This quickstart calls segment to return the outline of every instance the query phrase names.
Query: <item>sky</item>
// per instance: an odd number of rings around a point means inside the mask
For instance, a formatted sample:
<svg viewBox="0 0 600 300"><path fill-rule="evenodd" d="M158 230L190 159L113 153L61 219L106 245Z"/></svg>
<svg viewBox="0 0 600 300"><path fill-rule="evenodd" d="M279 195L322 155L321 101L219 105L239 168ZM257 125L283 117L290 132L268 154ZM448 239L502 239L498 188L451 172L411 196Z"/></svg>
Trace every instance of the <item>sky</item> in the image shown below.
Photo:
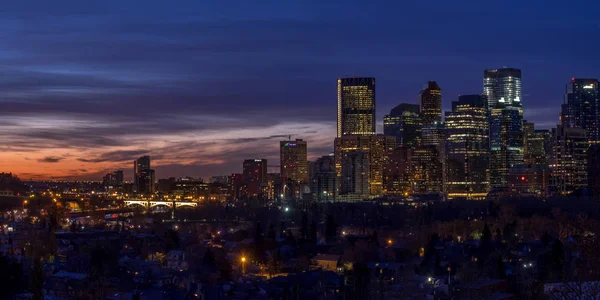
<svg viewBox="0 0 600 300"><path fill-rule="evenodd" d="M125 169L126 178L131 178L134 158L149 154L158 178L187 176L202 177L239 172L245 158L267 158L270 165L279 165L279 141L290 136L308 141L309 160L330 153L333 147L336 115L336 78L352 76L376 77L377 120L380 133L383 116L398 103L417 103L417 95L428 80L436 80L443 90L444 111L459 94L481 94L483 70L505 66L522 69L524 118L536 123L536 128L545 129L556 125L565 87L571 77L600 78L600 3L596 1L487 1L312 1L208 1L106 1L21 1L0 4L0 172L13 172L23 179L75 179L98 180L110 170Z"/></svg>

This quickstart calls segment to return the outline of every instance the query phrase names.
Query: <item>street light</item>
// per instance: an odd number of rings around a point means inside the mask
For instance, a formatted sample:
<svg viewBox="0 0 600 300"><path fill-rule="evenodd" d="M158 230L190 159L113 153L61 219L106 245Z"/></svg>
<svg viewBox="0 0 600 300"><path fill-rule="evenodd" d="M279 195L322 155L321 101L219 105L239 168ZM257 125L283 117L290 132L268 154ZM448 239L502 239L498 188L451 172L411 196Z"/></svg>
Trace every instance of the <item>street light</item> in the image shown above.
<svg viewBox="0 0 600 300"><path fill-rule="evenodd" d="M242 269L242 274L245 275L245 267L246 257L244 256L241 257Z"/></svg>

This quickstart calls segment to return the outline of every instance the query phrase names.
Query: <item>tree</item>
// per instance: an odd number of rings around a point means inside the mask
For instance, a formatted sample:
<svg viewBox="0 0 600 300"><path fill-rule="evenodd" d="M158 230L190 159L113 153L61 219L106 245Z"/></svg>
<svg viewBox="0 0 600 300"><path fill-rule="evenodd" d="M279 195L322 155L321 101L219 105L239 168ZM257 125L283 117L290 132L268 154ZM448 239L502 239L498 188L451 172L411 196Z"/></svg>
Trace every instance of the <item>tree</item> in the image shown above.
<svg viewBox="0 0 600 300"><path fill-rule="evenodd" d="M268 229L267 238L271 240L276 240L276 235L275 226L272 224L270 224Z"/></svg>
<svg viewBox="0 0 600 300"><path fill-rule="evenodd" d="M269 258L267 265L267 269L270 277L275 276L273 275L279 274L283 266L283 262L281 260L279 253L279 248L277 248L271 255Z"/></svg>
<svg viewBox="0 0 600 300"><path fill-rule="evenodd" d="M23 288L24 288L22 284L23 280L23 275L22 268L21 264L7 256L0 256L0 270L4 270L0 274L0 299L12 299L15 294L22 292Z"/></svg>
<svg viewBox="0 0 600 300"><path fill-rule="evenodd" d="M329 214L327 217L325 225L325 237L327 241L331 241L336 238L337 234L337 225L334 219L333 215Z"/></svg>
<svg viewBox="0 0 600 300"><path fill-rule="evenodd" d="M214 255L209 247L206 251L202 261L202 264L211 266L216 264L216 261Z"/></svg>
<svg viewBox="0 0 600 300"><path fill-rule="evenodd" d="M308 238L308 218L306 212L303 212L302 214L301 223L301 227L300 231L301 235L301 240L307 240Z"/></svg>
<svg viewBox="0 0 600 300"><path fill-rule="evenodd" d="M317 240L317 226L314 220L311 223L309 231L309 240L313 241L311 242L316 242Z"/></svg>
<svg viewBox="0 0 600 300"><path fill-rule="evenodd" d="M255 229L255 233L254 240L256 244L258 244L263 240L263 236L262 227L260 222L256 222Z"/></svg>
<svg viewBox="0 0 600 300"><path fill-rule="evenodd" d="M165 235L166 239L166 250L169 251L175 249L179 249L180 247L180 240L178 232L172 229L169 229L166 233Z"/></svg>
<svg viewBox="0 0 600 300"><path fill-rule="evenodd" d="M42 258L38 256L35 256L33 262L33 267L32 271L31 280L32 300L43 300L44 298L43 293L43 289L44 277L42 263Z"/></svg>

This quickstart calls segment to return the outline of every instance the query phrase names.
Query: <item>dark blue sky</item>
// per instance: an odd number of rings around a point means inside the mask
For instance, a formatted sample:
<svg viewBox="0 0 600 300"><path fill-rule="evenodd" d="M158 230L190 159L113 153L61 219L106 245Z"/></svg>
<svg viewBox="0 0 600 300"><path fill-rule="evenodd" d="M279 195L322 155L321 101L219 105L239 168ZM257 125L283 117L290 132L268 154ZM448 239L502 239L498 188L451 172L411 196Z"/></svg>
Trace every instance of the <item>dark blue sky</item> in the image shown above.
<svg viewBox="0 0 600 300"><path fill-rule="evenodd" d="M346 76L373 76L377 78L377 118L380 124L384 114L400 102L416 103L416 96L427 80L436 80L442 88L445 110L458 94L481 93L483 69L506 66L523 69L524 117L547 129L556 123L565 85L571 77L600 77L600 3L593 1L281 1L25 1L0 6L0 141L0 171L13 171L25 178L59 177L98 178L101 173L119 167L130 169L132 160L139 154L151 154L159 176L204 176L241 171L241 160L252 156L278 160L278 139L287 134L308 140L311 158L331 151L335 128L335 78Z"/></svg>

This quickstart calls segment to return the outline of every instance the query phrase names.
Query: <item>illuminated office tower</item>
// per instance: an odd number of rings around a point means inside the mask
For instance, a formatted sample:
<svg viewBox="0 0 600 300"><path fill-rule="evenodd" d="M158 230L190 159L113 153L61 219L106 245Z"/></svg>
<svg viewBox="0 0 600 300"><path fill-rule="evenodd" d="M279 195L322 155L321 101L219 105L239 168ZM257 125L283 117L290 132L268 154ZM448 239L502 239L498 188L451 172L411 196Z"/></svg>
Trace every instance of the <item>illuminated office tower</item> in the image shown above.
<svg viewBox="0 0 600 300"><path fill-rule="evenodd" d="M398 145L400 145L414 148L421 144L421 129L422 125L420 111L419 105L402 103L392 109L389 114L384 117L384 135L396 137Z"/></svg>
<svg viewBox="0 0 600 300"><path fill-rule="evenodd" d="M567 127L578 127L584 129L590 142L600 142L600 90L600 86L597 79L585 79L573 78L566 86L566 92L562 106L561 119L561 124Z"/></svg>
<svg viewBox="0 0 600 300"><path fill-rule="evenodd" d="M442 121L442 90L435 81L429 81L426 88L421 91L419 95L419 99L421 108L422 121L423 125L428 125L433 123Z"/></svg>
<svg viewBox="0 0 600 300"><path fill-rule="evenodd" d="M521 90L521 70L513 68L504 68L500 69L494 69L484 70L484 79L483 83L484 93L488 99L488 108L490 111L494 109L498 102L503 102L508 105L512 104L514 102L521 102L522 97Z"/></svg>
<svg viewBox="0 0 600 300"><path fill-rule="evenodd" d="M549 164L552 151L552 148L550 138L551 134L549 130L534 130L533 134L529 135L526 141L527 145L527 149L525 153L524 160L525 164Z"/></svg>
<svg viewBox="0 0 600 300"><path fill-rule="evenodd" d="M490 183L492 188L506 188L508 185L508 176L510 168L524 163L523 154L524 133L523 128L523 111L519 101L515 101L508 103L500 99L491 113L490 132Z"/></svg>
<svg viewBox="0 0 600 300"><path fill-rule="evenodd" d="M405 146L400 146L388 151L384 163L384 194L386 195L407 196L412 194L413 170L412 172L413 163L412 161L413 149Z"/></svg>
<svg viewBox="0 0 600 300"><path fill-rule="evenodd" d="M339 78L337 84L337 137L341 137L345 135L370 135L375 134L376 130L375 107L375 78Z"/></svg>
<svg viewBox="0 0 600 300"><path fill-rule="evenodd" d="M135 160L134 161L134 187L136 192L140 192L140 191L139 184L140 186L139 180L140 174L142 171L149 170L151 161L149 156L142 156Z"/></svg>
<svg viewBox="0 0 600 300"><path fill-rule="evenodd" d="M335 139L334 145L335 149L334 152L335 156L336 170L340 185L342 181L343 166L342 162L346 152L358 150L363 151L369 164L368 171L369 197L377 197L383 195L383 172L384 162L387 152L396 147L396 138L379 134L377 135L364 136L358 135L350 135ZM343 194L340 191L340 196Z"/></svg>
<svg viewBox="0 0 600 300"><path fill-rule="evenodd" d="M553 174L554 187L557 192L563 195L568 194L576 190L588 187L587 160L588 141L585 129L576 127L571 128L559 125L553 129L553 139L554 143L553 148L554 156L553 154L554 161L551 165Z"/></svg>
<svg viewBox="0 0 600 300"><path fill-rule="evenodd" d="M337 193L338 187L337 180L338 180L336 172L334 155L330 154L319 158L314 162L311 163L311 191L315 200L320 201L335 201L337 198Z"/></svg>
<svg viewBox="0 0 600 300"><path fill-rule="evenodd" d="M489 143L488 114L486 97L482 95L464 95L452 104L453 111L445 113L445 130L446 134L445 153L446 157L445 190L449 198L484 199L489 191L488 169L489 165Z"/></svg>
<svg viewBox="0 0 600 300"><path fill-rule="evenodd" d="M303 185L308 185L308 172L307 149L307 142L297 138L295 141L280 141L280 171L284 197L286 199L292 198L295 199L300 199L302 195Z"/></svg>
<svg viewBox="0 0 600 300"><path fill-rule="evenodd" d="M444 142L445 140L444 123L440 122L434 122L434 123L422 126L421 133L421 144L428 146L437 146L443 148Z"/></svg>

